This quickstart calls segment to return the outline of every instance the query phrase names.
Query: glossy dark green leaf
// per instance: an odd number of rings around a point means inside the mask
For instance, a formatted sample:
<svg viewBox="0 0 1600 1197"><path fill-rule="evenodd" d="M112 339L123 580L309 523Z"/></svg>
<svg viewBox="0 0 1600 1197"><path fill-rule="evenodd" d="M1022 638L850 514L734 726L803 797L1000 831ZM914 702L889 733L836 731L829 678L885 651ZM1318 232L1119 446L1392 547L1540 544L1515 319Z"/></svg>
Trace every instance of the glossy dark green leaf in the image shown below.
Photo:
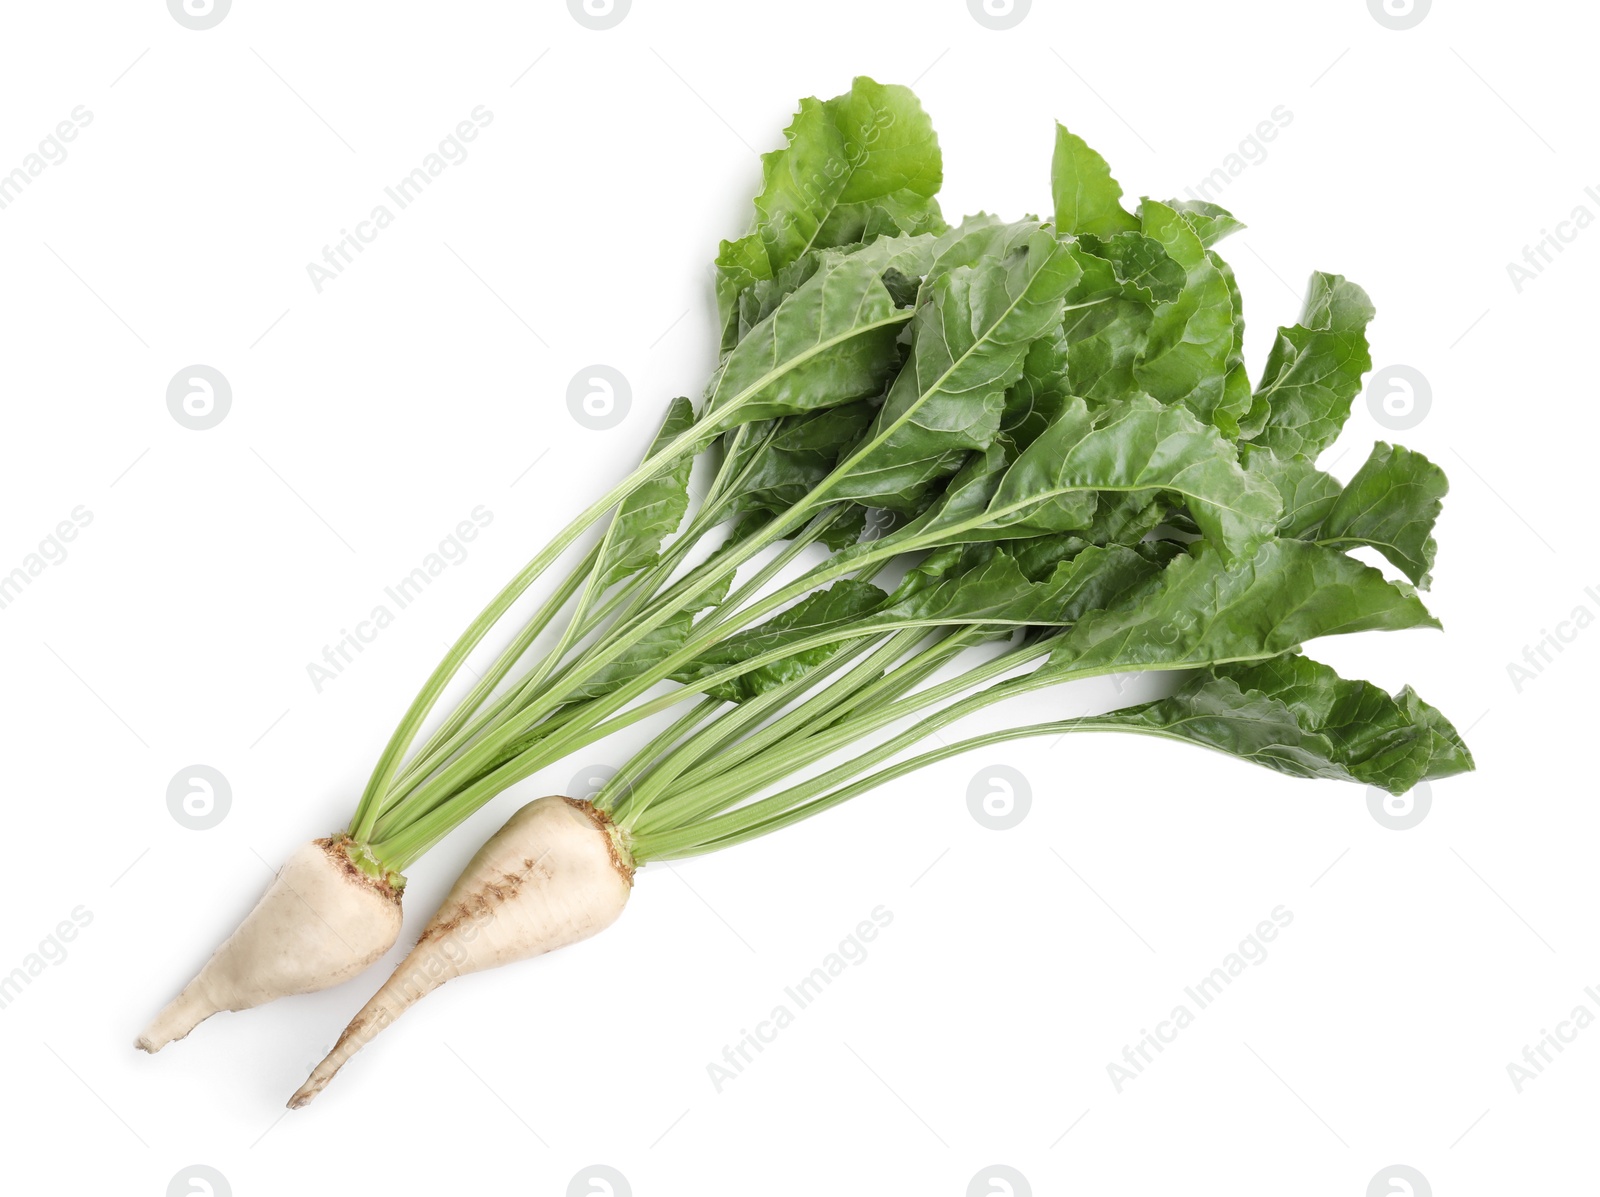
<svg viewBox="0 0 1600 1197"><path fill-rule="evenodd" d="M1429 780L1475 770L1475 762L1461 735L1441 712L1425 702L1407 685L1400 693L1399 702L1413 722L1430 730L1433 736L1429 768L1423 779Z"/></svg>
<svg viewBox="0 0 1600 1197"><path fill-rule="evenodd" d="M843 255L845 251L812 251L779 270L771 277L761 279L746 286L739 294L737 300L737 340L741 340L773 313L780 304L814 275L825 262Z"/></svg>
<svg viewBox="0 0 1600 1197"><path fill-rule="evenodd" d="M1166 205L1146 200L1140 209L1143 232L1161 243L1169 256L1187 272L1184 287L1176 299L1155 309L1146 344L1132 373L1136 384L1165 404L1184 404L1202 419L1232 432L1248 404L1248 393L1241 397L1227 388L1228 366L1235 342L1234 308L1229 281L1186 220Z"/></svg>
<svg viewBox="0 0 1600 1197"><path fill-rule="evenodd" d="M812 594L758 626L737 632L672 675L675 681L691 683L768 653L833 630L853 630L864 614L882 605L887 595L869 583L847 579ZM761 666L711 688L708 694L739 703L799 677L837 652L845 640L806 649Z"/></svg>
<svg viewBox="0 0 1600 1197"><path fill-rule="evenodd" d="M1224 279L1228 289L1232 311L1232 342L1226 359L1223 395L1213 415L1213 420L1229 437L1239 437L1244 427L1252 421L1263 424L1267 414L1266 405L1255 401L1244 358L1244 340L1245 324L1242 306L1242 297L1233 269L1214 251L1207 251L1208 258Z"/></svg>
<svg viewBox="0 0 1600 1197"><path fill-rule="evenodd" d="M872 613L861 625L869 629L984 623L1045 626L1071 624L1086 611L1100 608L1158 572L1158 568L1133 550L1119 546L1108 548L1088 548L1058 564L1040 581L1028 579L1015 559L1004 550L990 552L983 564L947 574Z"/></svg>
<svg viewBox="0 0 1600 1197"><path fill-rule="evenodd" d="M1299 455L1312 460L1338 436L1371 361L1365 330L1375 312L1364 290L1338 275L1319 273L1312 276L1299 324L1279 329L1255 398L1267 409L1263 427L1254 439L1283 457Z"/></svg>
<svg viewBox="0 0 1600 1197"><path fill-rule="evenodd" d="M1191 742L1239 757L1292 776L1331 779L1378 786L1398 795L1420 783L1473 769L1472 759L1457 733L1437 710L1422 701L1409 687L1392 697L1371 683L1342 679L1331 668L1294 653L1255 664L1202 670L1172 697L1084 720L1084 727L1141 732Z"/></svg>
<svg viewBox="0 0 1600 1197"><path fill-rule="evenodd" d="M1330 548L1297 540L1273 540L1260 547L1251 559L1230 563L1207 545L1172 561L1162 573L1114 608L1091 613L1056 641L1047 669L1069 673L1178 668L1271 658L1317 637L1351 632L1440 626L1409 587L1387 581L1379 571Z"/></svg>
<svg viewBox="0 0 1600 1197"><path fill-rule="evenodd" d="M1070 393L1068 358L1069 349L1064 330L1059 326L1054 326L1030 345L1025 356L1021 376L1006 390L1000 433L1018 450L1031 443L1061 411Z"/></svg>
<svg viewBox="0 0 1600 1197"><path fill-rule="evenodd" d="M901 582L889 596L889 603L899 602L976 563L979 559L970 555L972 546L950 545L933 550L906 572Z"/></svg>
<svg viewBox="0 0 1600 1197"><path fill-rule="evenodd" d="M596 568L602 589L655 563L663 540L677 530L688 507L688 483L694 459L692 454L685 454L632 493L620 506L608 537L606 551ZM687 398L677 398L669 405L668 412L650 450L651 456L689 428L694 419L692 406Z"/></svg>
<svg viewBox="0 0 1600 1197"><path fill-rule="evenodd" d="M1148 534L1175 517L1177 504L1166 494L1142 491L1121 493L1100 492L1091 521L1081 534L1092 543L1100 545L1119 543L1138 545Z"/></svg>
<svg viewBox="0 0 1600 1197"><path fill-rule="evenodd" d="M877 262L848 255L825 258L813 275L744 336L724 361L709 395L702 418L723 429L747 421L768 419L837 405L879 394L901 360L895 340L911 313L897 307L883 282Z"/></svg>
<svg viewBox="0 0 1600 1197"><path fill-rule="evenodd" d="M696 617L700 612L716 607L726 599L732 580L731 576L724 579L647 633L630 643L624 652L606 664L569 692L571 700L596 698L623 687L682 648L695 628ZM735 532L719 551L725 551L741 537L757 529L753 526Z"/></svg>
<svg viewBox="0 0 1600 1197"><path fill-rule="evenodd" d="M1373 547L1416 584L1426 589L1437 549L1432 533L1449 485L1443 471L1420 453L1379 441L1357 474L1347 483L1322 522L1318 536L1320 542L1342 546L1357 544Z"/></svg>
<svg viewBox="0 0 1600 1197"><path fill-rule="evenodd" d="M1156 313L1149 304L1137 300L1120 299L1094 300L1066 311L1063 327L1068 340L1069 377L1073 394L1091 401L1113 401L1139 390L1134 375L1135 368L1147 344Z"/></svg>
<svg viewBox="0 0 1600 1197"><path fill-rule="evenodd" d="M748 449L745 457L735 462L738 483L732 490L731 499L739 509L759 509L778 515L799 502L834 469L840 457L860 438L875 416L875 409L868 401L858 401L819 411L788 417L775 423L770 434Z"/></svg>
<svg viewBox="0 0 1600 1197"><path fill-rule="evenodd" d="M1285 459L1258 445L1245 444L1241 447L1240 460L1247 472L1271 485L1280 495L1281 513L1277 527L1279 536L1314 540L1324 520L1338 499L1342 489L1337 479L1319 470L1307 459L1299 457Z"/></svg>
<svg viewBox="0 0 1600 1197"><path fill-rule="evenodd" d="M1087 537L1074 533L1053 533L1007 543L1007 549L1030 580L1039 581L1049 576L1060 563L1070 560L1091 546L1091 542Z"/></svg>
<svg viewBox="0 0 1600 1197"><path fill-rule="evenodd" d="M988 506L980 531L986 536L1068 531L1086 528L1094 507L1083 500L1097 492L1162 492L1183 497L1204 534L1230 556L1247 555L1272 532L1279 514L1276 492L1241 469L1231 442L1183 408L1164 406L1149 396L1138 396L1091 412L1081 400L1072 400L1054 422L1024 450L1006 472Z"/></svg>
<svg viewBox="0 0 1600 1197"><path fill-rule="evenodd" d="M1007 389L1020 377L1029 346L1061 320L1064 293L1078 275L1077 265L1048 230L1029 221L1009 227L999 240L1000 252L973 265L944 270L936 260L913 324L911 355L892 384L859 456L852 456L848 475L833 488L832 496L904 511L921 503L929 485L958 468L970 450L987 447L999 432Z"/></svg>
<svg viewBox="0 0 1600 1197"><path fill-rule="evenodd" d="M741 307L750 289L762 280L771 280L773 272L759 237L753 234L733 242L723 241L717 260L715 291L721 332L719 348L719 359L731 351L752 322L741 325Z"/></svg>
<svg viewBox="0 0 1600 1197"><path fill-rule="evenodd" d="M1181 294L1187 278L1185 268L1169 255L1160 241L1137 231L1124 231L1103 239L1086 233L1080 236L1068 246L1077 256L1085 275L1068 295L1068 304L1075 305L1110 296L1131 299L1152 306L1173 301Z"/></svg>
<svg viewBox="0 0 1600 1197"><path fill-rule="evenodd" d="M684 646L693 628L694 612L680 611L632 643L624 653L601 668L569 692L570 700L597 698L620 688L642 673L659 664Z"/></svg>

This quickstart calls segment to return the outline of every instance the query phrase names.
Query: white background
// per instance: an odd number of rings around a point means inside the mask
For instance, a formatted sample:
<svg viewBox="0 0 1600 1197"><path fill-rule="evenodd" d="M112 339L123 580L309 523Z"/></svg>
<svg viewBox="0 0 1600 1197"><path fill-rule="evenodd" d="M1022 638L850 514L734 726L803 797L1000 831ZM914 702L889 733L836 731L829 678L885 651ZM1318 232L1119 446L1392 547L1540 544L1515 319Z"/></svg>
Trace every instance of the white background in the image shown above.
<svg viewBox="0 0 1600 1197"><path fill-rule="evenodd" d="M1013 31L984 29L960 0L807 0L806 4L641 0L614 30L585 29L559 4L239 3L216 29L195 33L146 2L8 5L0 48L0 172L10 171L81 104L93 121L0 215L5 466L0 479L0 572L11 570L79 504L94 520L0 617L7 778L0 973L21 965L77 906L93 920L0 1015L6 1190L161 1195L189 1164L218 1168L235 1193L562 1193L587 1164L617 1167L637 1194L962 1194L989 1164L1019 1169L1033 1191L1349 1195L1396 1162L1421 1170L1437 1194L1571 1193L1593 1184L1600 1030L1586 1031L1519 1095L1505 1068L1600 983L1594 931L1593 677L1600 632L1585 630L1519 694L1506 667L1580 605L1600 614L1592 552L1595 278L1600 232L1589 228L1518 294L1505 268L1600 185L1593 127L1593 14L1580 6L1443 3L1411 31L1385 29L1363 3L1037 4ZM1052 121L1059 117L1106 156L1131 196L1183 194L1282 104L1293 121L1218 198L1251 226L1223 247L1243 285L1254 370L1312 268L1345 272L1375 297L1374 360L1423 372L1433 408L1403 439L1451 473L1431 604L1448 629L1318 644L1315 656L1393 688L1408 680L1470 733L1480 772L1435 785L1429 817L1409 832L1380 826L1356 787L1294 781L1192 748L1111 737L1027 743L946 763L760 844L642 874L627 916L603 937L547 959L448 986L377 1043L307 1112L281 1106L378 978L213 1021L154 1059L133 1052L131 1038L236 923L296 843L341 828L382 741L427 670L483 601L573 512L634 461L668 396L699 393L714 359L710 264L719 238L744 231L760 166L800 96L841 92L856 72L914 85L942 135L945 213L1047 211ZM305 668L480 503L495 516L469 553L319 694ZM720 1095L706 1068L881 903L894 917L871 951ZM1119 1095L1106 1068L1280 904L1294 920L1249 971ZM305 269L480 104L494 115L469 151L319 295ZM629 750L608 742L501 797L410 873L408 939L474 847L517 805ZM633 382L632 415L608 433L580 428L564 404L568 379L591 362L615 365ZM167 814L168 779L194 762L221 769L234 793L226 821L196 833ZM193 362L217 367L234 390L225 422L195 433L167 413L167 382ZM967 811L968 781L995 763L1028 777L1034 805L1015 831L987 831ZM1323 464L1346 477L1385 430L1362 401ZM1109 699L1094 689L1038 699L1064 715Z"/></svg>

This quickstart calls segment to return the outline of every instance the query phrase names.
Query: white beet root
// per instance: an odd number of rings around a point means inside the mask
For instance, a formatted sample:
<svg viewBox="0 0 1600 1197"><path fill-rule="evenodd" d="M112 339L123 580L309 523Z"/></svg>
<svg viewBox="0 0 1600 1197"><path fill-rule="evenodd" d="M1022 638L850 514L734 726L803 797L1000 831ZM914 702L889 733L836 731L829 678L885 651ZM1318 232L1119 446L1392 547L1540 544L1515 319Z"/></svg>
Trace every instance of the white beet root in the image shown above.
<svg viewBox="0 0 1600 1197"><path fill-rule="evenodd" d="M398 891L358 870L337 840L316 840L299 847L284 864L262 898L196 976L135 1041L135 1046L152 1054L217 1012L249 1009L286 996L317 991L352 978L381 957L397 939L403 922Z"/></svg>
<svg viewBox="0 0 1600 1197"><path fill-rule="evenodd" d="M482 846L453 886L407 958L348 1025L336 1044L287 1104L293 1109L308 1105L350 1058L421 998L452 978L533 957L587 938L608 927L620 916L631 890L633 867L614 842L609 822L588 803L557 796L541 798L522 807Z"/></svg>

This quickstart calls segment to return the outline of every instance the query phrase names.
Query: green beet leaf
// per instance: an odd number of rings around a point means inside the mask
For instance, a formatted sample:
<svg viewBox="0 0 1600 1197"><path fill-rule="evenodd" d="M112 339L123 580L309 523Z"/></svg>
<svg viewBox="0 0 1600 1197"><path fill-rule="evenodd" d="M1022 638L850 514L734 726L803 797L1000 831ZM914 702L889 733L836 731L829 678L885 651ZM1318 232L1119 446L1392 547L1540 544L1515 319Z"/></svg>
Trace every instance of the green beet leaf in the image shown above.
<svg viewBox="0 0 1600 1197"><path fill-rule="evenodd" d="M1231 443L1182 408L1167 408L1149 396L1138 396L1092 412L1082 400L1073 400L1006 470L981 515L941 512L942 520L930 520L929 534L945 529L950 538L1018 536L1088 529L1100 492L1131 492L1141 509L1160 492L1183 497L1201 530L1228 557L1246 556L1272 533L1280 512L1276 491L1241 469Z"/></svg>
<svg viewBox="0 0 1600 1197"><path fill-rule="evenodd" d="M1072 674L1179 668L1263 659L1282 654L1323 635L1441 626L1409 588L1386 580L1379 571L1325 546L1294 540L1273 540L1262 546L1251 559L1229 564L1220 553L1203 546L1191 555L1180 556L1120 605L1088 614L1054 644L1047 668L1053 673Z"/></svg>
<svg viewBox="0 0 1600 1197"><path fill-rule="evenodd" d="M1105 160L1082 140L1058 123L1051 174L1055 226L1062 234L1085 234L1105 236L1139 228L1139 222L1121 207L1122 188L1112 176Z"/></svg>
<svg viewBox="0 0 1600 1197"><path fill-rule="evenodd" d="M871 614L862 624L863 628L886 630L904 627L987 623L1013 625L1054 626L1071 624L1087 612L1109 604L1158 572L1158 567L1130 548L1119 546L1108 548L1091 547L1056 565L1042 581L1029 580L1014 557L1004 550L991 551L981 565L941 577Z"/></svg>
<svg viewBox="0 0 1600 1197"><path fill-rule="evenodd" d="M1336 478L1319 470L1304 457L1281 458L1259 445L1241 445L1240 459L1246 472L1272 486L1280 496L1281 514L1276 528L1280 536L1301 539L1314 539L1328 513L1332 510L1343 489Z"/></svg>
<svg viewBox="0 0 1600 1197"><path fill-rule="evenodd" d="M836 405L879 394L900 360L895 340L911 313L897 307L875 263L850 256L826 259L809 279L780 302L728 355L709 393L703 417L721 430L751 420L767 419Z"/></svg>
<svg viewBox="0 0 1600 1197"><path fill-rule="evenodd" d="M1373 547L1418 586L1427 589L1437 548L1432 532L1449 486L1442 470L1423 455L1406 448L1379 442L1358 472L1343 489L1322 522L1317 538L1323 543L1338 545L1358 544Z"/></svg>
<svg viewBox="0 0 1600 1197"><path fill-rule="evenodd" d="M1185 404L1201 418L1233 433L1247 408L1250 396L1229 388L1227 383L1236 337L1233 290L1226 275L1181 214L1161 203L1145 200L1140 209L1143 232L1161 243L1169 256L1188 273L1181 293L1171 302L1157 308L1149 328L1147 342L1133 370L1134 382L1142 389L1166 404Z"/></svg>
<svg viewBox="0 0 1600 1197"><path fill-rule="evenodd" d="M1047 229L1028 221L1006 229L998 256L931 276L912 326L911 356L894 380L863 447L847 461L847 475L831 487L832 496L903 511L918 507L931 484L958 469L969 450L986 448L999 433L1007 389L1019 379L1030 345L1062 319L1063 295L1079 273L1071 257Z"/></svg>
<svg viewBox="0 0 1600 1197"><path fill-rule="evenodd" d="M752 234L721 246L717 268L736 289L770 277L814 248L848 245L879 233L924 232L943 226L935 196L942 182L942 159L933 126L909 88L879 84L865 76L855 79L851 91L825 102L806 98L787 131L788 147L763 155L763 187L755 202L757 218Z"/></svg>
<svg viewBox="0 0 1600 1197"><path fill-rule="evenodd" d="M811 595L758 626L734 634L674 674L672 679L687 683L698 681L764 654L845 629L853 630L864 614L883 605L885 593L871 584L847 578ZM708 694L739 703L795 680L838 651L846 638L842 636L830 642L805 648L791 655L755 668L710 688Z"/></svg>
<svg viewBox="0 0 1600 1197"><path fill-rule="evenodd" d="M1474 763L1459 736L1442 715L1407 688L1393 697L1368 682L1342 679L1330 668L1295 653L1254 664L1198 671L1196 677L1171 697L1082 721L1093 728L1142 732L1187 741L1246 759L1288 775L1363 783L1401 795L1419 783L1471 770Z"/></svg>
<svg viewBox="0 0 1600 1197"><path fill-rule="evenodd" d="M662 541L677 530L688 507L688 484L694 456L686 454L637 489L619 507L597 570L601 589L656 563ZM689 428L694 420L692 406L686 398L674 399L651 448L651 456Z"/></svg>
<svg viewBox="0 0 1600 1197"><path fill-rule="evenodd" d="M1264 424L1254 440L1284 457L1299 455L1313 460L1339 435L1371 360L1365 330L1375 312L1364 290L1336 274L1313 274L1299 323L1279 329L1255 397L1265 408Z"/></svg>
<svg viewBox="0 0 1600 1197"><path fill-rule="evenodd" d="M1179 213L1207 248L1226 237L1246 227L1227 210L1211 202L1194 200L1168 200L1167 206Z"/></svg>

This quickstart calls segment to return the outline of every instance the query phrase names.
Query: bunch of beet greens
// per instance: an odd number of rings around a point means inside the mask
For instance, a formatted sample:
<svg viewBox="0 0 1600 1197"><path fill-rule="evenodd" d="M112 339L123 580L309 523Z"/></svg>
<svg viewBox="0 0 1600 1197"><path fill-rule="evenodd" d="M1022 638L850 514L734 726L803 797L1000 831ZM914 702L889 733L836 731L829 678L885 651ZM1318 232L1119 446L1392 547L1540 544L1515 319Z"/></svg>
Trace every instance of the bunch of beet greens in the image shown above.
<svg viewBox="0 0 1600 1197"><path fill-rule="evenodd" d="M1407 688L1393 696L1300 655L1305 641L1336 633L1438 626L1412 588L1427 585L1445 476L1422 455L1381 442L1345 484L1313 464L1339 434L1370 363L1364 331L1374 312L1364 291L1338 275L1313 275L1298 324L1281 328L1257 383L1245 373L1239 288L1214 246L1241 224L1211 203L1144 201L1130 214L1103 159L1059 125L1052 168L1053 219L944 221L935 198L943 172L934 130L910 90L860 79L839 98L803 101L782 149L766 155L754 230L719 250L720 362L700 404L675 399L644 462L552 540L469 626L423 687L383 752L345 833L302 847L249 918L138 1041L152 1052L209 1016L347 980L380 958L399 936L402 871L496 794L615 731L671 710L676 716L591 799L530 802L484 845L408 956L290 1103L307 1103L349 1057L418 998L451 977L539 954L602 930L622 912L638 865L712 851L777 830L933 761L1015 737L1109 730L1186 740L1291 774L1377 785L1395 793L1473 767L1451 724ZM996 702L1077 679L1150 670L1184 671L1172 696L1091 717L1015 726L908 755L928 735ZM496 663L419 744L443 692L491 629L509 642ZM582 541L590 547L523 626L507 616L530 586ZM712 470L705 497L691 503L690 471L703 455ZM1347 554L1375 549L1410 585Z"/></svg>

